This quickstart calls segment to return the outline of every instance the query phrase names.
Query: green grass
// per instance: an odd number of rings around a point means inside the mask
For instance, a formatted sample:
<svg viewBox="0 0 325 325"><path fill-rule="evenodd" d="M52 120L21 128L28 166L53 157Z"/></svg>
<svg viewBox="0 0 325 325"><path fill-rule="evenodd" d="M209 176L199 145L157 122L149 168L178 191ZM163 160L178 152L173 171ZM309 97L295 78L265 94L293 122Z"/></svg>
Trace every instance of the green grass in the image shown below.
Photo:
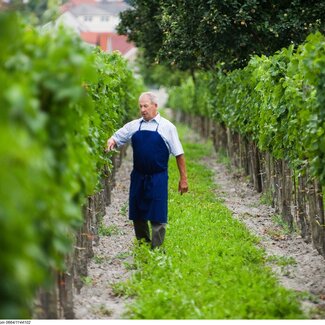
<svg viewBox="0 0 325 325"><path fill-rule="evenodd" d="M129 201L125 202L122 206L120 210L120 214L125 217L127 217L128 213L128 202Z"/></svg>
<svg viewBox="0 0 325 325"><path fill-rule="evenodd" d="M118 227L118 226L114 224L107 226L102 222L101 222L99 226L99 227L98 231L99 235L104 236L109 236L118 235L122 234L122 232Z"/></svg>
<svg viewBox="0 0 325 325"><path fill-rule="evenodd" d="M225 150L224 149L220 149L218 152L218 162L225 165L228 170L228 171L232 169L231 159L228 156Z"/></svg>
<svg viewBox="0 0 325 325"><path fill-rule="evenodd" d="M181 196L177 191L178 173L174 159L170 162L169 179L169 220L164 247L166 254L159 250L152 251L147 245L136 246L134 251L136 271L130 280L115 287L116 293L134 297L128 308L126 317L140 319L295 319L304 318L295 294L281 287L265 263L266 259L264 252L256 246L258 239L249 233L243 224L233 219L230 212L213 193L214 184L211 171L199 164L199 159L210 154L212 148L211 144L200 144L186 143L186 135L190 130L179 127L179 132L182 139L186 155L190 192Z"/></svg>
<svg viewBox="0 0 325 325"><path fill-rule="evenodd" d="M271 206L273 201L272 194L271 190L267 190L263 192L260 198L261 205L262 204L263 204Z"/></svg>

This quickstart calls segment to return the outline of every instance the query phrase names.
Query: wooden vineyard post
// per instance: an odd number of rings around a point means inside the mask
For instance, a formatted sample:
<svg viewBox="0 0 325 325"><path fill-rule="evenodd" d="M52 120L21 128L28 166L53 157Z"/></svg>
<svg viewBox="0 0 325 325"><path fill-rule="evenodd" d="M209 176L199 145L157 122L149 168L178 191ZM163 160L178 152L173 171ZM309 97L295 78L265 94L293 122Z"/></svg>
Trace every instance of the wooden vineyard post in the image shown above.
<svg viewBox="0 0 325 325"><path fill-rule="evenodd" d="M232 158L231 156L232 163L235 167L239 168L240 166L240 151L239 138L239 134L236 132L231 132L232 150Z"/></svg>
<svg viewBox="0 0 325 325"><path fill-rule="evenodd" d="M307 207L306 182L307 184L306 176L300 174L297 178L296 192L297 202L296 207L297 223L301 232L301 236L303 237L305 241L309 243L311 240L310 224L308 220L307 209Z"/></svg>
<svg viewBox="0 0 325 325"><path fill-rule="evenodd" d="M105 165L104 168L104 173L105 177L103 177L102 182L102 183L104 190L104 196L105 204L106 206L110 204L111 202L111 191L110 180L109 182L110 176L109 169L107 165Z"/></svg>
<svg viewBox="0 0 325 325"><path fill-rule="evenodd" d="M262 192L270 198L273 198L273 194L274 190L273 185L274 172L272 156L267 152L266 152L264 153L263 154L263 167L261 173L263 173L262 176ZM273 199L271 200L271 204L274 208L274 200Z"/></svg>
<svg viewBox="0 0 325 325"><path fill-rule="evenodd" d="M67 271L58 273L58 283L60 303L60 308L63 312L60 318L69 319L74 319L75 315L74 314L74 306L73 302L74 286L73 280L74 276L74 270L73 259L67 257L67 264L68 268Z"/></svg>
<svg viewBox="0 0 325 325"><path fill-rule="evenodd" d="M58 296L57 287L55 281L53 281L53 284L48 288L43 288L39 289L37 297L37 301L35 309L36 309L35 315L33 315L33 318L40 319L57 319L58 317ZM55 278L55 272L51 272L53 277L54 280Z"/></svg>
<svg viewBox="0 0 325 325"><path fill-rule="evenodd" d="M314 181L315 183L316 206L316 222L318 226L319 236L319 242L320 252L325 258L325 226L324 205L323 190L319 181L315 179Z"/></svg>
<svg viewBox="0 0 325 325"><path fill-rule="evenodd" d="M249 175L249 171L248 154L248 142L246 139L246 137L239 135L239 164L240 168L244 171L245 175Z"/></svg>
<svg viewBox="0 0 325 325"><path fill-rule="evenodd" d="M261 193L262 189L262 184L261 180L260 167L259 153L256 145L254 142L250 142L250 167L251 179L254 187L257 192Z"/></svg>
<svg viewBox="0 0 325 325"><path fill-rule="evenodd" d="M282 160L282 184L281 193L282 201L281 199L282 209L281 207L282 213L282 219L288 224L290 229L292 230L293 228L293 218L291 209L292 195L293 184L292 183L292 173L286 161Z"/></svg>
<svg viewBox="0 0 325 325"><path fill-rule="evenodd" d="M314 179L309 181L309 187L308 185L309 193L309 215L311 227L312 240L315 248L325 257L325 246L324 248L325 235L324 214L323 201L321 188L318 182Z"/></svg>
<svg viewBox="0 0 325 325"><path fill-rule="evenodd" d="M213 120L211 118L207 118L208 130L208 132L207 137L211 139L212 135L213 124Z"/></svg>
<svg viewBox="0 0 325 325"><path fill-rule="evenodd" d="M214 146L216 152L218 152L221 150L226 150L227 146L227 132L226 128L224 124L220 124L216 122L213 125L211 132Z"/></svg>
<svg viewBox="0 0 325 325"><path fill-rule="evenodd" d="M274 175L273 179L273 183L274 195L273 194L274 202L274 206L276 213L282 213L281 209L280 211L281 193L281 188L282 184L281 179L281 175L280 171L281 171L280 165L280 161L276 159L273 159L273 171L274 171L273 175Z"/></svg>
<svg viewBox="0 0 325 325"><path fill-rule="evenodd" d="M233 145L231 131L228 127L226 132L227 136L227 155L232 161L233 151Z"/></svg>
<svg viewBox="0 0 325 325"><path fill-rule="evenodd" d="M266 191L267 187L266 182L267 177L266 174L266 160L265 153L258 151L260 166L259 172L261 183L261 192L262 192Z"/></svg>

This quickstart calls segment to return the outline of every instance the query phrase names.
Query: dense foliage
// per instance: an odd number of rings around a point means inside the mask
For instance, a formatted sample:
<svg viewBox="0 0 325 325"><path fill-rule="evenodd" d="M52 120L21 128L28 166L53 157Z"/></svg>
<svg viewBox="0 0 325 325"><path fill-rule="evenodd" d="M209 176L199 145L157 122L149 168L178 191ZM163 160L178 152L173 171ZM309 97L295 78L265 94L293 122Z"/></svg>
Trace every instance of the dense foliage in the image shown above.
<svg viewBox="0 0 325 325"><path fill-rule="evenodd" d="M59 7L62 3L61 0L27 0L29 1L21 0L9 0L11 1L2 2L4 7L8 10L13 11L20 14L23 19L30 24L36 25L40 25L50 21L55 18L59 15Z"/></svg>
<svg viewBox="0 0 325 325"><path fill-rule="evenodd" d="M171 91L169 105L176 108L181 108L194 113L210 116L250 139L257 142L261 150L269 151L276 158L286 159L295 168L302 169L306 164L310 165L314 176L318 177L323 185L325 185L325 117L324 113L325 101L325 37L319 33L309 35L305 43L296 48L291 46L280 51L269 57L263 56L254 56L245 68L236 70L226 75L222 72L214 73L203 73L197 76L197 88L190 78L181 87L176 87Z"/></svg>
<svg viewBox="0 0 325 325"><path fill-rule="evenodd" d="M248 232L244 225L233 218L230 212L216 197L212 190L215 186L212 172L198 162L212 153L212 146L207 143L193 144L186 140L186 136L191 137L192 130L178 127L187 158L188 177L191 181L189 193L181 197L177 191L178 171L175 163L170 163L169 208L169 221L168 234L164 243L165 255L159 251L151 251L143 245L135 248L135 262L136 270L128 283L116 285L116 291L134 296L128 309L128 318L147 319L295 319L304 317L301 311L294 293L282 288L265 264L265 254L256 245L259 241Z"/></svg>
<svg viewBox="0 0 325 325"><path fill-rule="evenodd" d="M141 75L145 84L153 88L162 86L168 88L176 85L180 85L184 79L188 77L189 73L185 71L181 71L177 69L169 67L165 65L159 64L151 64L146 61L141 50L139 50L137 54L136 65L138 70Z"/></svg>
<svg viewBox="0 0 325 325"><path fill-rule="evenodd" d="M81 208L87 196L93 194L98 187L101 168L104 164L110 164L110 158L104 154L105 143L109 135L127 119L134 115L140 84L132 75L123 59L117 54L108 55L87 47L78 39L63 29L46 33L40 33L29 27L23 26L16 16L0 14L0 28L7 32L0 35L0 82L2 89L0 96L1 113L0 126L0 203L0 224L2 232L0 239L0 293L0 318L10 318L29 317L29 309L37 287L51 282L50 274L52 270L64 267L64 255L70 251L74 232L82 222Z"/></svg>
<svg viewBox="0 0 325 325"><path fill-rule="evenodd" d="M161 63L184 70L213 69L217 63L224 62L227 69L231 69L245 66L249 60L251 55L272 54L276 51L293 43L300 44L310 32L318 30L325 32L325 2L320 0L305 1L301 0L288 1L278 0L245 0L239 1L217 0L183 0L179 1L169 0L132 0L133 8L122 13L118 32L125 34L140 47L144 48L145 59L152 63Z"/></svg>

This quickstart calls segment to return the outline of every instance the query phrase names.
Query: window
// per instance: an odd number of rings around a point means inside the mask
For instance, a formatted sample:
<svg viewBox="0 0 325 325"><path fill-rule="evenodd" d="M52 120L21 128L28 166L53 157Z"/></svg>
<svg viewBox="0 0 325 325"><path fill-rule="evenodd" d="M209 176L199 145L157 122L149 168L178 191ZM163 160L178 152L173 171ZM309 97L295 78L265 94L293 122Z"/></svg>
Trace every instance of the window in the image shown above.
<svg viewBox="0 0 325 325"><path fill-rule="evenodd" d="M101 20L102 22L106 22L109 21L109 17L105 15L103 16L101 16Z"/></svg>
<svg viewBox="0 0 325 325"><path fill-rule="evenodd" d="M92 19L93 17L89 15L85 15L87 16L84 16L84 21L92 21Z"/></svg>

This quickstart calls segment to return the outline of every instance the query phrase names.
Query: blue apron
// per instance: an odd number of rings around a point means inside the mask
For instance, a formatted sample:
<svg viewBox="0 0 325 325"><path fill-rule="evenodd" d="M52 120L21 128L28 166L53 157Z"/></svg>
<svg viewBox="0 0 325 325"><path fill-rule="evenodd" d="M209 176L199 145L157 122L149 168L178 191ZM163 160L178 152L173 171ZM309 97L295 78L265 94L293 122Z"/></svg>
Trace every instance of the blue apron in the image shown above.
<svg viewBox="0 0 325 325"><path fill-rule="evenodd" d="M141 120L139 128L133 135L131 140L133 149L133 170L131 174L131 179L129 199L129 220L148 220L160 223L167 223L168 174L168 167L169 151L165 142L158 132L158 125L156 131L141 130Z"/></svg>

